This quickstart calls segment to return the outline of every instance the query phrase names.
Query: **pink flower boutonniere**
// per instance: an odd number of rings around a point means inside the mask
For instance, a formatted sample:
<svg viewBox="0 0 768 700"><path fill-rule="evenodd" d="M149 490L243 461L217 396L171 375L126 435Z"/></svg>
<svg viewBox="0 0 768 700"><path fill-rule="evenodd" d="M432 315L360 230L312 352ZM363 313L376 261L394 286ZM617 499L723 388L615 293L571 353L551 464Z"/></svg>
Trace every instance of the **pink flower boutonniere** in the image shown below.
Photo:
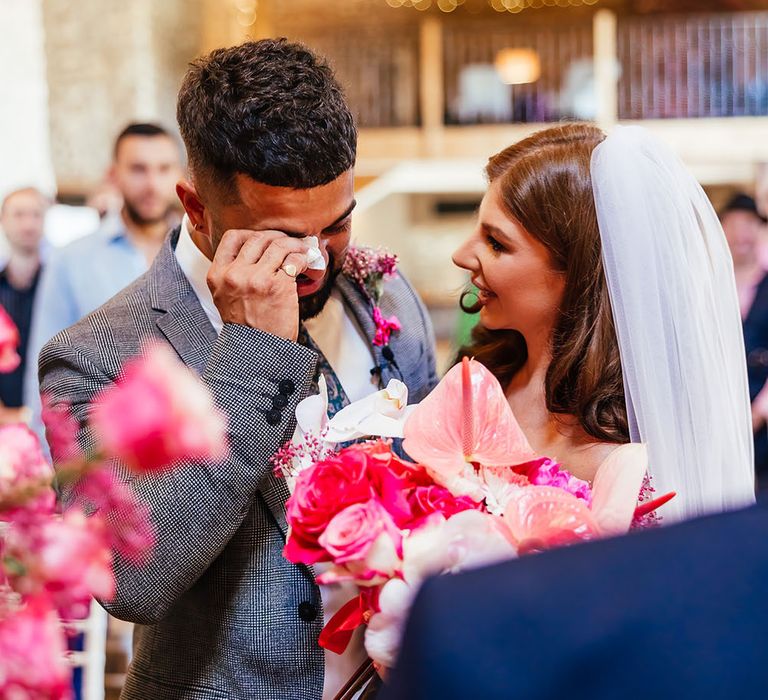
<svg viewBox="0 0 768 700"><path fill-rule="evenodd" d="M396 316L385 318L379 306L380 299L383 293L383 285L384 281L395 277L398 260L397 256L381 249L373 249L353 246L349 248L344 264L343 272L358 288L371 305L373 318L376 329L373 344L378 347L384 347L388 345L392 333L400 331L402 327Z"/></svg>

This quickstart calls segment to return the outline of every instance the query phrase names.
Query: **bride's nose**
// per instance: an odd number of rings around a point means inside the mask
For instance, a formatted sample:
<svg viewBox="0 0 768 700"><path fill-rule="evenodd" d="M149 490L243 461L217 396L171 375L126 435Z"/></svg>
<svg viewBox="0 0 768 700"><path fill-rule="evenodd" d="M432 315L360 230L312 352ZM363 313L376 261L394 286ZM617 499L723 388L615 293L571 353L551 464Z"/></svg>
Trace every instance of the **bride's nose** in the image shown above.
<svg viewBox="0 0 768 700"><path fill-rule="evenodd" d="M472 237L470 237L452 254L452 261L456 266L469 271L474 271L477 267L477 260L475 256L472 252Z"/></svg>

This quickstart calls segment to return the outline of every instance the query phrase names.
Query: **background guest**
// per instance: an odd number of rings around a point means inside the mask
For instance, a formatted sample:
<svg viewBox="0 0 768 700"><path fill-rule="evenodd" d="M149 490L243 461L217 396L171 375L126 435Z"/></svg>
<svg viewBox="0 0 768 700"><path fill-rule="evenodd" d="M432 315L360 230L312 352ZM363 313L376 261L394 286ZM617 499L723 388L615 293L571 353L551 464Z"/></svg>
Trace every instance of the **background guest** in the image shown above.
<svg viewBox="0 0 768 700"><path fill-rule="evenodd" d="M17 411L9 411L4 409L19 409L23 404L23 383L34 298L38 287L41 265L40 249L44 231L45 215L49 205L47 198L35 188L30 187L14 191L7 195L0 205L0 223L9 247L9 259L0 273L0 303L19 329L20 341L18 351L22 361L14 372L0 375L0 400L3 408L0 412L0 421L20 418Z"/></svg>
<svg viewBox="0 0 768 700"><path fill-rule="evenodd" d="M758 484L764 487L768 482L768 429L766 422L768 415L768 392L764 392L768 375L768 277L765 264L766 257L765 250L767 233L766 219L759 214L755 200L745 194L736 194L720 212L720 218L732 255L737 287L742 314L750 391L750 397L753 402L753 422L755 442L755 462Z"/></svg>
<svg viewBox="0 0 768 700"><path fill-rule="evenodd" d="M52 255L40 280L40 289L36 300L29 345L29 357L24 380L25 403L33 409L34 427L43 435L39 419L40 404L36 360L43 345L59 331L73 324L98 307L146 271L158 252L168 230L175 200L175 185L181 173L180 143L164 127L146 123L133 123L117 136L109 178L122 197L123 205L120 213L108 214L97 231L58 250Z"/></svg>

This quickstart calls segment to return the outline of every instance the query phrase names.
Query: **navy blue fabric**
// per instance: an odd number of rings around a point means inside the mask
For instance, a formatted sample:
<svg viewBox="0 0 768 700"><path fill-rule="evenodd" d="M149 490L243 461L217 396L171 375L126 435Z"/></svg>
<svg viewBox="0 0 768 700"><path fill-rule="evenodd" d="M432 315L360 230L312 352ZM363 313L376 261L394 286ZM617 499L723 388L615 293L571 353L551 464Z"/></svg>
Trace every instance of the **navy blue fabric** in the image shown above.
<svg viewBox="0 0 768 700"><path fill-rule="evenodd" d="M744 321L743 327L746 352L750 393L750 398L754 399L768 379L768 275L766 275L757 287L753 303ZM759 485L763 488L768 487L768 427L765 426L755 434L755 466Z"/></svg>
<svg viewBox="0 0 768 700"><path fill-rule="evenodd" d="M416 600L399 659L380 700L495 698L535 700L650 700L768 698L768 504L765 499L749 509L605 541L575 546L459 575L428 580Z"/></svg>

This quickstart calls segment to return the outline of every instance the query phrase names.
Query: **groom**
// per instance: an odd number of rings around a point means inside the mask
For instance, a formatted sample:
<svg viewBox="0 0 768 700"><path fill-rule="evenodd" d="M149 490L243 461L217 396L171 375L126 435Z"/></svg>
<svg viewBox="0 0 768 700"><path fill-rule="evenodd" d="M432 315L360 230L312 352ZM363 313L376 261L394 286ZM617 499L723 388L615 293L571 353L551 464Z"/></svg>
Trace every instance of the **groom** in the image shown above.
<svg viewBox="0 0 768 700"><path fill-rule="evenodd" d="M85 421L92 396L116 379L122 365L148 341L168 343L188 366L198 372L229 419L230 456L224 464L190 463L174 472L133 477L132 488L150 506L157 535L157 548L149 564L139 569L116 557L117 595L106 607L114 616L137 623L133 657L122 699L331 699L365 657L358 637L345 656L325 655L317 640L325 620L351 596L317 587L312 571L284 560L287 486L272 474L269 459L293 433L295 405L310 393L321 371L339 405L371 393L395 377L407 383L412 401L420 401L436 382L432 332L425 309L402 277L387 283L380 305L384 316L397 315L401 327L383 348L372 343L376 330L370 301L341 272L350 240L356 129L340 87L326 64L304 47L281 40L266 40L215 51L191 65L178 97L178 121L188 153L191 177L176 186L186 213L182 226L172 231L151 270L96 311L49 341L40 356L41 390L70 405L78 420ZM326 271L306 270L307 236L318 236Z"/></svg>

